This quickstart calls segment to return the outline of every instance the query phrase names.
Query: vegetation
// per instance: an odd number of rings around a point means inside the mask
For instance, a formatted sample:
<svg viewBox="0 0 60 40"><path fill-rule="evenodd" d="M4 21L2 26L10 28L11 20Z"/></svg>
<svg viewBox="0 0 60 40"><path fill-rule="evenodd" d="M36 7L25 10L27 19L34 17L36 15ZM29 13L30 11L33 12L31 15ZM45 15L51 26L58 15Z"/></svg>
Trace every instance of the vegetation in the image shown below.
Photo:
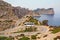
<svg viewBox="0 0 60 40"><path fill-rule="evenodd" d="M28 18L29 18L28 22L32 22L36 25L40 25L40 22L36 19L32 18L34 17L29 16ZM39 22L39 23L38 24L38 22Z"/></svg>
<svg viewBox="0 0 60 40"><path fill-rule="evenodd" d="M16 32L12 32L15 33L19 33L24 31L18 31Z"/></svg>
<svg viewBox="0 0 60 40"><path fill-rule="evenodd" d="M32 39L36 39L36 35L32 35L31 37Z"/></svg>
<svg viewBox="0 0 60 40"><path fill-rule="evenodd" d="M4 21L0 21L0 28L3 30L0 30L1 31L11 28L13 28L15 26L15 22L12 20L2 20Z"/></svg>
<svg viewBox="0 0 60 40"><path fill-rule="evenodd" d="M14 40L10 37L6 37L0 36L0 40Z"/></svg>
<svg viewBox="0 0 60 40"><path fill-rule="evenodd" d="M32 28L34 27L31 27L27 28L23 31L28 32L36 31L38 29L36 27Z"/></svg>
<svg viewBox="0 0 60 40"><path fill-rule="evenodd" d="M42 25L48 25L48 20L43 20L42 23Z"/></svg>
<svg viewBox="0 0 60 40"><path fill-rule="evenodd" d="M30 40L30 38L23 36L25 37L23 37L18 40Z"/></svg>
<svg viewBox="0 0 60 40"><path fill-rule="evenodd" d="M25 30L14 32L15 33L26 32L30 32L37 31L37 28L35 27L28 27L30 28L25 28Z"/></svg>
<svg viewBox="0 0 60 40"><path fill-rule="evenodd" d="M1 15L3 16L0 16L1 19L4 15Z"/></svg>
<svg viewBox="0 0 60 40"><path fill-rule="evenodd" d="M56 36L58 37L54 38L54 40L60 39L60 36Z"/></svg>
<svg viewBox="0 0 60 40"><path fill-rule="evenodd" d="M37 25L38 24L38 20L37 20L32 17L31 16L29 21L32 22L33 22Z"/></svg>
<svg viewBox="0 0 60 40"><path fill-rule="evenodd" d="M5 22L13 22L13 20L5 20Z"/></svg>
<svg viewBox="0 0 60 40"><path fill-rule="evenodd" d="M60 32L60 27L55 27L52 31L52 33L55 33Z"/></svg>
<svg viewBox="0 0 60 40"><path fill-rule="evenodd" d="M27 20L25 21L32 22L36 25L48 25L48 20L43 20L42 23L36 19L32 18L34 17L28 16L29 20Z"/></svg>
<svg viewBox="0 0 60 40"><path fill-rule="evenodd" d="M19 35L22 36L26 36L23 34Z"/></svg>

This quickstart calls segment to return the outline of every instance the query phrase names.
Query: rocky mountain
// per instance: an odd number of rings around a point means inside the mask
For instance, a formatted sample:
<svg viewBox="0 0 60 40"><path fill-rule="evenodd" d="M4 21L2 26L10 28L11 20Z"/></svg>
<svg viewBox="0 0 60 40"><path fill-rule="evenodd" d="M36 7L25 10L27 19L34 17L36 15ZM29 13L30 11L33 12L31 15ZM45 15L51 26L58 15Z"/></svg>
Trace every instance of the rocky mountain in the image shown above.
<svg viewBox="0 0 60 40"><path fill-rule="evenodd" d="M19 18L20 18L26 15L27 14L29 14L29 10L24 8L18 7L13 7L13 9L12 9L15 15Z"/></svg>
<svg viewBox="0 0 60 40"><path fill-rule="evenodd" d="M0 1L0 31L4 30L8 28L14 27L15 25L15 20L18 20L18 18L14 13L12 10L12 5L8 3L1 0Z"/></svg>
<svg viewBox="0 0 60 40"><path fill-rule="evenodd" d="M40 14L54 14L54 9L52 8L44 9L43 7L42 9L38 8L35 10L33 11L36 12Z"/></svg>
<svg viewBox="0 0 60 40"><path fill-rule="evenodd" d="M31 10L25 8L17 7L13 7L13 11L18 18L20 18L26 15L35 16L39 15L39 14Z"/></svg>
<svg viewBox="0 0 60 40"><path fill-rule="evenodd" d="M0 30L4 30L8 28L12 28L16 26L15 25L16 21L26 15L34 15L35 13L31 10L29 10L24 8L18 7L14 7L10 4L2 0L0 0ZM36 13L36 15L37 15L37 14Z"/></svg>

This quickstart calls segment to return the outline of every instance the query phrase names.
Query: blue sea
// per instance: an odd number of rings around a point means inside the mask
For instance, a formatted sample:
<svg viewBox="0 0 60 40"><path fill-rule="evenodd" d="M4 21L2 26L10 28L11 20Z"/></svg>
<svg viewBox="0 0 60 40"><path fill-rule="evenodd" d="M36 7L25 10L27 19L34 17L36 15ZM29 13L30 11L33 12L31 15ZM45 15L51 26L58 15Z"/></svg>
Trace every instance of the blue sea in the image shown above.
<svg viewBox="0 0 60 40"><path fill-rule="evenodd" d="M42 17L35 17L36 19L40 21L47 20L48 20L48 25L53 26L60 26L60 14L58 13L57 13L53 15L43 14L39 15Z"/></svg>

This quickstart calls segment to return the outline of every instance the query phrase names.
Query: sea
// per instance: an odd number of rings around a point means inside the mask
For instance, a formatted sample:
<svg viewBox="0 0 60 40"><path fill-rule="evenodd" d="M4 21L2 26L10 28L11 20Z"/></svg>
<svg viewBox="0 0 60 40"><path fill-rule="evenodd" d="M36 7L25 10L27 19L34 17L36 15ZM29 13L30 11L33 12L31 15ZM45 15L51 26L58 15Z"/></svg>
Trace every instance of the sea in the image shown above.
<svg viewBox="0 0 60 40"><path fill-rule="evenodd" d="M52 15L48 14L41 14L40 17L35 17L36 19L42 22L44 20L48 20L48 25L53 26L60 26L60 14L58 13L53 14L55 15L51 14Z"/></svg>

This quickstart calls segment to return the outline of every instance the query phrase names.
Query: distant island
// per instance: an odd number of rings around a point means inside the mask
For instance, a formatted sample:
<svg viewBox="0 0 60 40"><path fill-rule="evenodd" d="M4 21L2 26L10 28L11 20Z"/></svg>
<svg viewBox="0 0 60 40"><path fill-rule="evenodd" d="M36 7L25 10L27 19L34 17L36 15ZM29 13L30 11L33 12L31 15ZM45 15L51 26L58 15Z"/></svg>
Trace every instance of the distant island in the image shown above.
<svg viewBox="0 0 60 40"><path fill-rule="evenodd" d="M33 11L36 12L40 14L54 14L54 9L52 8L44 9L46 8L39 9L41 8L38 8Z"/></svg>

